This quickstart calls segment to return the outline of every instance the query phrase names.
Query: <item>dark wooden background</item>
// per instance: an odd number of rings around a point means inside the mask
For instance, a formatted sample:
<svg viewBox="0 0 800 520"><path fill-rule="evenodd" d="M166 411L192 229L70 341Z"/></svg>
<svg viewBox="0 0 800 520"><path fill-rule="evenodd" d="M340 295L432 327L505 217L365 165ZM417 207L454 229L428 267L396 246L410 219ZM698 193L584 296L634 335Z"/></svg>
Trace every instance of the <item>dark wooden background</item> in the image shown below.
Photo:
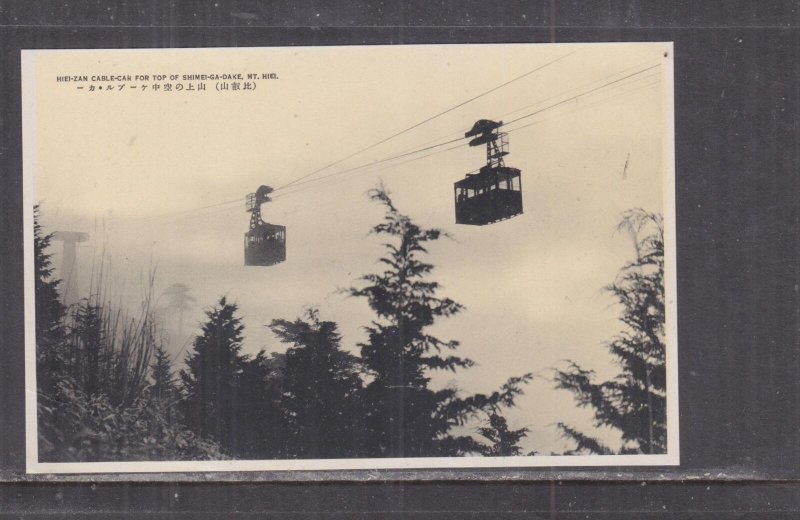
<svg viewBox="0 0 800 520"><path fill-rule="evenodd" d="M608 1L577 2L333 1L329 2L187 1L92 2L64 0L60 2L0 2L0 213L1 219L0 276L3 292L0 320L0 517L59 516L65 512L105 518L141 514L216 518L229 511L280 518L308 517L445 517L643 518L657 516L728 518L748 513L778 517L800 511L800 301L798 247L800 240L800 134L797 121L800 104L800 3L785 1ZM23 289L22 264L20 49L536 42L675 41L675 65L681 463L680 468L542 469L509 473L513 481L503 484L501 472L378 473L386 481L375 483L346 482L358 473L305 474L298 477L326 482L274 482L290 478L281 474L143 475L126 484L107 477L30 478L24 475Z"/></svg>

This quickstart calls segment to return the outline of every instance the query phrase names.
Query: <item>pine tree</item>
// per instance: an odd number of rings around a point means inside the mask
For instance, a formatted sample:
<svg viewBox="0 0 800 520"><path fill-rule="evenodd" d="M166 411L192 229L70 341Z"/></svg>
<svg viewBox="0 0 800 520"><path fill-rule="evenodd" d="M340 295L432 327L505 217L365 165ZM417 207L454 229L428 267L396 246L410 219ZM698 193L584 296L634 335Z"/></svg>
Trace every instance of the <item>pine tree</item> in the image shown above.
<svg viewBox="0 0 800 520"><path fill-rule="evenodd" d="M34 208L34 255L35 277L36 327L37 337L45 337L59 334L61 323L66 310L60 300L58 289L61 281L52 277L53 269L51 259L51 255L48 251L54 234L44 234L39 220L40 216L40 209L37 204Z"/></svg>
<svg viewBox="0 0 800 520"><path fill-rule="evenodd" d="M176 390L175 378L170 357L162 345L158 345L155 350L154 355L154 360L151 366L151 372L152 384L150 388L152 397L159 400L168 401L172 401L176 396Z"/></svg>
<svg viewBox="0 0 800 520"><path fill-rule="evenodd" d="M182 283L174 283L164 290L163 295L167 300L166 304L168 309L177 317L177 330L178 338L183 338L183 329L185 313L191 310L193 305L196 301L194 297L190 294L191 290L188 286Z"/></svg>
<svg viewBox="0 0 800 520"><path fill-rule="evenodd" d="M626 328L606 345L620 368L620 373L610 381L595 384L593 371L584 369L571 361L566 369L556 371L557 388L569 390L574 394L578 405L593 408L595 425L611 427L621 432L623 443L620 453L666 453L666 371L663 220L661 216L637 209L626 212L617 229L625 231L632 237L636 255L634 260L623 266L614 282L605 288L616 298L622 309L620 319ZM565 424L559 424L560 428L565 437L572 439L576 445L572 453L609 453L613 451L598 440Z"/></svg>
<svg viewBox="0 0 800 520"><path fill-rule="evenodd" d="M72 316L72 321L69 328L68 344L71 351L75 354L73 376L81 385L83 390L90 396L98 392L101 373L101 358L105 358L108 351L108 338L102 317L103 310L100 306L85 300L73 309ZM105 369L103 375L109 375Z"/></svg>
<svg viewBox="0 0 800 520"><path fill-rule="evenodd" d="M64 372L67 354L61 346L64 334L63 321L66 310L60 300L59 289L60 280L54 278L51 255L48 251L50 247L53 234L45 234L39 221L40 215L39 205L34 207L34 257L36 354L37 364L37 383L40 391L51 393L55 390L55 375Z"/></svg>
<svg viewBox="0 0 800 520"><path fill-rule="evenodd" d="M163 433L182 428L182 418L177 407L179 399L179 395L171 358L163 346L160 344L155 347L153 363L150 368L150 374L152 383L147 390L148 407L153 419L153 426L161 426L160 431L155 431L154 438L164 437Z"/></svg>
<svg viewBox="0 0 800 520"><path fill-rule="evenodd" d="M507 419L497 411L493 411L488 414L486 424L478 429L478 433L491 443L482 451L482 455L493 456L518 456L523 454L523 450L519 443L529 432L529 429L525 427L514 430L509 429Z"/></svg>
<svg viewBox="0 0 800 520"><path fill-rule="evenodd" d="M386 211L383 222L373 227L372 233L388 236L391 241L384 243L385 255L379 261L387 266L384 272L361 277L366 286L349 289L351 296L364 297L379 319L366 328L369 340L361 345L361 358L370 380L364 391L368 457L450 456L481 452L484 447L470 436L451 435L452 428L463 425L480 411L503 403L510 407L521 392L520 385L531 379L530 375L510 379L501 390L488 396L477 394L463 399L456 388L430 389L430 372L434 370L455 370L474 366L474 361L450 353L459 347L458 341L442 341L426 331L437 319L451 316L461 311L463 307L451 299L437 296L440 284L428 278L435 266L422 260L421 256L427 254L426 244L437 240L445 234L439 229L424 229L399 212L384 189L380 187L370 192L370 197L384 206Z"/></svg>
<svg viewBox="0 0 800 520"><path fill-rule="evenodd" d="M237 433L237 457L251 459L282 459L291 458L289 447L290 440L289 429L286 424L281 403L285 361L285 355L274 353L268 356L262 349L256 356L245 361L240 381L240 427Z"/></svg>
<svg viewBox="0 0 800 520"><path fill-rule="evenodd" d="M240 381L247 358L241 354L244 325L236 314L238 307L222 297L216 306L206 312L206 320L193 343L193 349L186 359L186 369L179 371L182 383L184 416L188 427L201 437L215 439L227 453L237 454L241 404Z"/></svg>
<svg viewBox="0 0 800 520"><path fill-rule="evenodd" d="M291 345L286 351L281 400L288 443L287 449L290 457L305 458L345 458L358 456L363 445L362 407L360 402L362 385L358 370L358 359L340 348L340 337L335 323L328 321L320 321L317 310L311 308L304 318L291 322L284 320L274 320L269 327L282 341Z"/></svg>
<svg viewBox="0 0 800 520"><path fill-rule="evenodd" d="M154 360L151 366L151 374L152 384L148 389L150 404L154 417L161 420L157 422L165 426L164 430L181 426L183 421L177 408L179 396L171 359L163 345L158 344L154 353Z"/></svg>

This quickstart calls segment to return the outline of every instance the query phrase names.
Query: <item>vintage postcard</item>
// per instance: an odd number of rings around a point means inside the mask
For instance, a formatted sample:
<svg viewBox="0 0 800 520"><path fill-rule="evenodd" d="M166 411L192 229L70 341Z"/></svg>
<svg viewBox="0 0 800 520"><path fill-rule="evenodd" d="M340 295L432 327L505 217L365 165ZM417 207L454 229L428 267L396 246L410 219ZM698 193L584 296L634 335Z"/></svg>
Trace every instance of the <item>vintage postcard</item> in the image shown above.
<svg viewBox="0 0 800 520"><path fill-rule="evenodd" d="M672 43L433 45L115 50L23 50L27 470L31 473L70 473L646 466L679 464L674 182Z"/></svg>

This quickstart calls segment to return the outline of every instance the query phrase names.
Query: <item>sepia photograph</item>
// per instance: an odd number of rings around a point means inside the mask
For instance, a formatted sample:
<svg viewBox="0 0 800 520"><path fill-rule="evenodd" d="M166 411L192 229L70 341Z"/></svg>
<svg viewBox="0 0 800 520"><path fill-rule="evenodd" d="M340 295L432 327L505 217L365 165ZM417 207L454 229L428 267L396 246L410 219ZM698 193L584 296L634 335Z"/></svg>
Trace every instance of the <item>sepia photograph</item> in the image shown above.
<svg viewBox="0 0 800 520"><path fill-rule="evenodd" d="M22 84L25 292L26 461L29 474L558 467L673 466L680 463L676 308L673 47L670 42L648 43L496 44L22 51Z"/></svg>

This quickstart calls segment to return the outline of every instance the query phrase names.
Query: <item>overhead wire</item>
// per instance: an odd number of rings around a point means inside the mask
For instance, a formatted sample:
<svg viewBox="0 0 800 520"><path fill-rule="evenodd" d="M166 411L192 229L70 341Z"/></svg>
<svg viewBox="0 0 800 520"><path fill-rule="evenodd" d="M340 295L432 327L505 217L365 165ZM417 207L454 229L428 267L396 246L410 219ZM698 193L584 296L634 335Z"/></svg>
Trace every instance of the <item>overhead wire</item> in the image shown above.
<svg viewBox="0 0 800 520"><path fill-rule="evenodd" d="M178 217L183 214L192 213L204 210L237 203L241 203L241 197L239 198L230 200L198 207L181 210L142 217L120 220L119 221L111 220L115 224L124 224L138 222L144 222L167 217Z"/></svg>
<svg viewBox="0 0 800 520"><path fill-rule="evenodd" d="M442 143L418 149L386 158L377 160L328 174L303 181L296 184L292 187L300 186L312 183L332 177L339 176L359 170L367 168L419 153L464 140L464 137Z"/></svg>
<svg viewBox="0 0 800 520"><path fill-rule="evenodd" d="M398 163L386 165L375 170L371 169L361 173L361 175L381 171L399 166L446 152L462 148L463 145L458 145L441 150L437 150L433 152ZM566 113L569 114L605 103L618 97L651 87L651 83L633 89L627 90L589 104L582 105ZM322 177L317 178L310 182L288 192L283 192L275 196L275 198L287 195L291 195L309 188L316 187L316 184L311 185L312 182L321 181L337 176L337 174L349 173L350 171L363 168L370 165L362 165L359 167L351 169L346 172L342 171ZM539 120L517 127L506 130L507 133L512 133L550 120L553 118L548 118ZM622 84L626 86L643 79L648 79L657 76L657 74L652 74L628 83ZM466 173L468 174L477 173L480 169L476 169ZM338 182L323 184L329 186L337 184ZM386 162L386 159L381 162Z"/></svg>
<svg viewBox="0 0 800 520"><path fill-rule="evenodd" d="M395 167L443 153L454 150L461 149L463 145L459 144L442 150L438 150L418 157L414 157L405 161L399 163L386 165L375 170L371 169L362 172L358 175L364 175L369 173L373 173ZM284 192L278 194L274 198L293 194L312 188L319 186L316 184L308 184L299 186L293 187L292 191ZM333 185L344 180L343 176L333 182L323 185L328 186ZM314 179L320 181L327 180L334 177L334 175L330 175L322 178Z"/></svg>
<svg viewBox="0 0 800 520"><path fill-rule="evenodd" d="M448 113L498 90L535 73L573 54L578 51L572 51L559 57L494 87L438 113L389 136L356 151L348 155L278 187L275 191L289 187L305 179L343 162L364 152L374 148Z"/></svg>
<svg viewBox="0 0 800 520"><path fill-rule="evenodd" d="M309 177L388 141L438 117L527 76L573 53L569 53L469 99L390 136L328 165L296 179L275 189L274 192L304 186L331 178L345 175L438 148L465 140L462 137L400 153L386 158L380 159L313 178ZM605 83L532 112L503 123L504 127L555 108L608 87L619 83L660 66L660 62L632 73ZM140 222L169 217L174 217L214 208L241 203L241 198L216 203L180 211L114 222L121 223ZM382 168L378 171L442 153L462 147L458 146L441 150ZM519 112L525 108L539 105L545 101L559 97L562 93L521 108L516 109L508 114ZM234 206L198 215L199 217L220 213L234 209ZM275 198L302 190L291 189L291 191L272 195ZM508 130L508 132L519 130L538 122ZM621 71L606 77L613 77L625 71ZM584 85L596 84L599 80Z"/></svg>
<svg viewBox="0 0 800 520"><path fill-rule="evenodd" d="M354 167L341 170L296 184L300 186L317 182L330 178L345 175L363 169L426 151L457 142L465 140L465 136L441 143L420 148L382 159L359 165ZM619 83L659 66L659 63L612 81L607 82L602 85L543 108L529 114L521 116L503 124L505 126L513 123L542 113L584 96L598 91L611 85ZM519 112L522 109L518 109L513 112ZM426 157L434 154L427 154ZM612 77L619 73L615 73ZM448 151L449 149L440 151Z"/></svg>
<svg viewBox="0 0 800 520"><path fill-rule="evenodd" d="M588 104L578 106L576 109L560 114L562 116L602 104L621 96L649 88L658 84L655 82L651 82L633 89L626 90ZM552 119L551 117L547 119L539 120L517 127L505 130L508 134ZM658 73L639 78L636 80L649 79L658 76ZM626 83L625 86L633 84L634 82Z"/></svg>
<svg viewBox="0 0 800 520"><path fill-rule="evenodd" d="M659 63L646 68L604 84L598 87L593 88L586 92L567 98L547 107L516 118L506 122L504 122L504 126L508 125L521 120L538 114L551 109L578 98L592 93L606 87L647 71L658 67L662 64Z"/></svg>
<svg viewBox="0 0 800 520"><path fill-rule="evenodd" d="M535 106L540 105L545 102L576 91L580 91L603 81L625 73L631 70L636 69L651 62L651 60L646 60L632 66L594 80L579 86L544 98L532 103L505 113L498 117L498 121L510 115ZM437 142L443 139L450 138L457 135L463 135L463 132L453 132L424 142L402 151L414 150L417 146L423 146Z"/></svg>
<svg viewBox="0 0 800 520"><path fill-rule="evenodd" d="M273 192L279 191L300 183L304 180L360 154L374 148L429 122L483 97L537 72L573 54L578 51L572 51L528 71L505 82L444 110L389 136L356 151L340 159L299 177L274 189ZM118 221L115 224L147 221L166 217L170 217L214 207L230 204L238 203L242 200L238 198L233 200L190 209L150 216ZM458 141L454 140L449 142L411 152L387 159L363 165L347 170L351 171L416 153Z"/></svg>
<svg viewBox="0 0 800 520"><path fill-rule="evenodd" d="M510 115L541 104L545 102L571 93L577 91L582 91L604 81L626 73L629 71L637 69L645 65L651 64L660 66L661 62L653 64L651 60L645 60L637 64L618 71L589 82L577 87L546 97L535 102L513 110L502 115L500 118L504 118Z"/></svg>

